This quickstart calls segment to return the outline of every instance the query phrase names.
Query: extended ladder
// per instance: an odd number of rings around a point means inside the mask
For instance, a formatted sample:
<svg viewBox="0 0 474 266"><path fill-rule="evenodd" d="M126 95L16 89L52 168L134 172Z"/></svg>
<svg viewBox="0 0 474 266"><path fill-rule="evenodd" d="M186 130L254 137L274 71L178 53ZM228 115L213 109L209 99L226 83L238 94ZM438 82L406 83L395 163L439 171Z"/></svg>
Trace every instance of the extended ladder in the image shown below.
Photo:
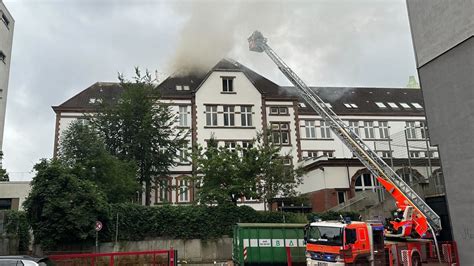
<svg viewBox="0 0 474 266"><path fill-rule="evenodd" d="M436 233L442 230L440 218L412 188L404 182L402 178L390 167L373 151L363 142L361 138L350 129L319 96L304 83L292 70L270 47L267 43L267 40L260 32L256 31L248 38L250 51L260 52L264 52L269 56L282 72L292 83L299 91L301 96L321 117L331 128L334 132L372 174L385 180L393 184L405 197L410 205L419 211L421 215L424 215L430 225ZM422 236L428 228L418 233Z"/></svg>

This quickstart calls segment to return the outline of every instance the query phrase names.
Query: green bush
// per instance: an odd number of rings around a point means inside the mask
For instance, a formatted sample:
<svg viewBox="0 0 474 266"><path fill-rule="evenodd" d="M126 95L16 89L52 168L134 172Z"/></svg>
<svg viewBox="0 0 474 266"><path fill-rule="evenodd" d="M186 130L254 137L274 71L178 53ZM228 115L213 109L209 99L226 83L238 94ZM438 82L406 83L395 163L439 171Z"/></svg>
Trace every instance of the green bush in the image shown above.
<svg viewBox="0 0 474 266"><path fill-rule="evenodd" d="M8 210L5 214L5 219L4 224L5 230L7 234L16 235L19 240L19 251L21 252L28 251L29 244L31 239L30 234L30 227L27 221L26 214L25 212L13 210Z"/></svg>
<svg viewBox="0 0 474 266"><path fill-rule="evenodd" d="M292 213L272 212L263 212L257 211L247 206L239 206L227 205L210 207L201 205L148 207L131 204L115 204L110 206L107 219L104 223L104 228L100 235L101 241L113 241L115 238L117 213L118 215L118 240L140 240L153 237L161 237L187 239L205 239L221 237L222 235L232 236L233 226L237 223L306 223L307 221L305 217L301 215Z"/></svg>

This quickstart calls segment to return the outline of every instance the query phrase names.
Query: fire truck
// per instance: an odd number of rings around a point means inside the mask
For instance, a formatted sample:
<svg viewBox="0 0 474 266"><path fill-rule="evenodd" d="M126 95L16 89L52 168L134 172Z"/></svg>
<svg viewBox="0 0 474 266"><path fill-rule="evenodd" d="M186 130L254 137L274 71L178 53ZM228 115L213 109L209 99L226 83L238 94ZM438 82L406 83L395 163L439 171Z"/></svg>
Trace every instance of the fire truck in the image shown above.
<svg viewBox="0 0 474 266"><path fill-rule="evenodd" d="M377 177L378 182L394 197L399 213L404 214L396 220L390 222L390 231L379 221L354 222L336 221L318 221L310 223L306 230L306 243L307 265L315 265L319 266L336 265L419 265L431 258L441 259L436 236L442 229L440 218L416 192L379 156L355 133L335 113L314 91L310 89L300 77L284 62L268 44L266 39L259 31L255 31L248 39L250 51L261 53L265 52L295 87L299 91L300 95L309 106L316 111L332 130L372 174ZM448 252L456 247L443 244L443 254L445 258L456 252Z"/></svg>

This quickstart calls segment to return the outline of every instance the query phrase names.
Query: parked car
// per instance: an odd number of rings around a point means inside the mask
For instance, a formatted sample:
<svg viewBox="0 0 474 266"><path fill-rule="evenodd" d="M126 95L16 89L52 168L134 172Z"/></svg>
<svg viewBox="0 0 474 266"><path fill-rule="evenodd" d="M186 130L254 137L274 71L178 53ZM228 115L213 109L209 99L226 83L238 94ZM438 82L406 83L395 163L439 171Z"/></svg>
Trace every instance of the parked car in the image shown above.
<svg viewBox="0 0 474 266"><path fill-rule="evenodd" d="M24 256L20 255L18 256L0 256L0 266L54 266L53 262L47 258L39 258L28 256Z"/></svg>

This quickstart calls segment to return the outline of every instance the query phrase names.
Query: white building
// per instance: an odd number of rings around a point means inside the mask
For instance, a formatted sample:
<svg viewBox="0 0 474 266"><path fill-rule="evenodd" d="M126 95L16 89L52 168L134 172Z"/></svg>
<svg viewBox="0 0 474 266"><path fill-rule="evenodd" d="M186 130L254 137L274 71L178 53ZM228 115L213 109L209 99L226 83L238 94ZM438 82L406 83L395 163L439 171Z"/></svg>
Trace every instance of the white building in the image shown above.
<svg viewBox="0 0 474 266"><path fill-rule="evenodd" d="M13 18L4 5L3 1L0 0L0 67L0 152L3 147L3 137L6 107L8 87L9 75L11 59L12 43L13 38L14 22Z"/></svg>
<svg viewBox="0 0 474 266"><path fill-rule="evenodd" d="M271 128L273 141L281 146L283 155L288 156L288 163L295 165L302 165L307 171L299 191L308 196L310 207L315 211L327 210L354 197L361 191L375 191L377 185L372 177L362 165L333 133L325 123L299 97L295 88L280 86L240 64L231 60L222 60L206 74L201 76L169 77L157 86L163 101L169 103L179 117L179 126L191 130L189 144L200 144L204 147L213 134L220 144L231 149L237 145L245 147L257 134L267 128ZM426 132L423 125L425 119L421 92L416 89L388 88L342 88L336 87L318 88L313 88L328 105L383 157L410 182L416 180L423 181L439 168L436 149L428 145ZM61 134L73 120L81 118L84 113L94 112L101 100L117 100L122 90L118 83L104 83L98 82L58 106L53 107L56 115L55 154L57 150ZM159 204L165 201L179 204L193 201L194 190L181 177L191 174L192 166L184 157L182 162L172 170L169 179L160 184L154 194L152 202ZM260 210L264 207L259 201L244 202ZM277 200L275 206L281 206L282 200ZM428 166L426 156L431 159Z"/></svg>

